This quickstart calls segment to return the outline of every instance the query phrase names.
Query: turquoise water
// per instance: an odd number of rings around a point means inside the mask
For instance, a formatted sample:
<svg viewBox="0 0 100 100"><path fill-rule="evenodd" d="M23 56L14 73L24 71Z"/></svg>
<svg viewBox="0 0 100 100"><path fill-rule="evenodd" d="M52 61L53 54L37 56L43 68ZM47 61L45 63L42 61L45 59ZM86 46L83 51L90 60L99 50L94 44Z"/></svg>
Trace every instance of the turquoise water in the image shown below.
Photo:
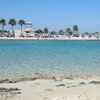
<svg viewBox="0 0 100 100"><path fill-rule="evenodd" d="M5 77L17 75L26 75L34 73L44 73L53 74L57 73L58 74L62 73L71 74L100 74L100 41L59 41L56 40L52 41L45 41L33 40L35 41L27 40L22 41L18 40L1 40L0 43L0 77Z"/></svg>

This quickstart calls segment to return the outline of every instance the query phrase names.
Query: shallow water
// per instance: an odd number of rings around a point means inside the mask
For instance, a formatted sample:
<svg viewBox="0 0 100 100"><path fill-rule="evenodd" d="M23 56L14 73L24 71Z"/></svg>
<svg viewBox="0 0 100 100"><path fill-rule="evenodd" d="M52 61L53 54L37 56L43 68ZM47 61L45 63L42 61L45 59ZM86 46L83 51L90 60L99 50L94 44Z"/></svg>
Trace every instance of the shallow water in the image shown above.
<svg viewBox="0 0 100 100"><path fill-rule="evenodd" d="M31 40L0 40L0 76L1 78L10 76L19 75L28 75L34 73L42 73L55 74L59 74L63 73L68 74L100 74L100 41L61 41L57 40L51 41Z"/></svg>

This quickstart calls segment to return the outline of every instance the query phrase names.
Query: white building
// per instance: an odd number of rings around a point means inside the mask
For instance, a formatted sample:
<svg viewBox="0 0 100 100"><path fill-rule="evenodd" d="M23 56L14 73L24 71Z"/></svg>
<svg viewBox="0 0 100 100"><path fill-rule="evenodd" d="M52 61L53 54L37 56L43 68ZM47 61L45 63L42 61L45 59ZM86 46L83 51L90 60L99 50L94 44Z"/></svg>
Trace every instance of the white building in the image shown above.
<svg viewBox="0 0 100 100"><path fill-rule="evenodd" d="M14 30L15 36L16 37L23 36L21 35L25 36L29 36L30 34L30 36L35 33L36 29L33 29L33 26L31 22L27 22L25 25L25 27L23 29L23 34L21 30ZM10 30L11 35L12 34L12 30Z"/></svg>

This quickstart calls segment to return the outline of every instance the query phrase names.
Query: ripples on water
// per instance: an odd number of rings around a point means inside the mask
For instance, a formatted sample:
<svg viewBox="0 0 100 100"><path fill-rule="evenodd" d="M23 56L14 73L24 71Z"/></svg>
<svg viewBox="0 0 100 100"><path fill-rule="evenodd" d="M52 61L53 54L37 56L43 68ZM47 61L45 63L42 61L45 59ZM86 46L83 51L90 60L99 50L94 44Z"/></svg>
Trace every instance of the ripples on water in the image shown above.
<svg viewBox="0 0 100 100"><path fill-rule="evenodd" d="M5 77L9 76L18 75L31 74L35 72L48 73L48 74L55 73L62 73L73 74L71 73L78 74L99 74L100 72L100 41L85 41L87 42L81 41L60 41L56 40L52 41L39 41L33 40L35 41L29 40L22 41L18 40L1 40L0 43L0 75L1 77Z"/></svg>

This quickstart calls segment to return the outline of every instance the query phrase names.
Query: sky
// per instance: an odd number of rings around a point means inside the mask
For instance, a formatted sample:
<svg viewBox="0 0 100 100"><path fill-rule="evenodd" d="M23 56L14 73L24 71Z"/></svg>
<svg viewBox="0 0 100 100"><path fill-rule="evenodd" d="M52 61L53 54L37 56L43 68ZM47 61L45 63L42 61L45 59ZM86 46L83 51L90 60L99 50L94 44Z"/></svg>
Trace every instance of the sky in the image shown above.
<svg viewBox="0 0 100 100"><path fill-rule="evenodd" d="M8 24L8 22L10 18L15 18L17 22L21 19L25 20L27 22L32 22L35 29L41 29L45 27L48 27L49 30L57 30L55 31L62 29L64 30L69 27L72 28L74 24L75 25L78 25L80 33L81 32L100 32L100 0L0 0L0 19L5 18ZM6 24L5 29L9 29L12 27ZM18 25L17 25L13 28L18 29L21 27Z"/></svg>

